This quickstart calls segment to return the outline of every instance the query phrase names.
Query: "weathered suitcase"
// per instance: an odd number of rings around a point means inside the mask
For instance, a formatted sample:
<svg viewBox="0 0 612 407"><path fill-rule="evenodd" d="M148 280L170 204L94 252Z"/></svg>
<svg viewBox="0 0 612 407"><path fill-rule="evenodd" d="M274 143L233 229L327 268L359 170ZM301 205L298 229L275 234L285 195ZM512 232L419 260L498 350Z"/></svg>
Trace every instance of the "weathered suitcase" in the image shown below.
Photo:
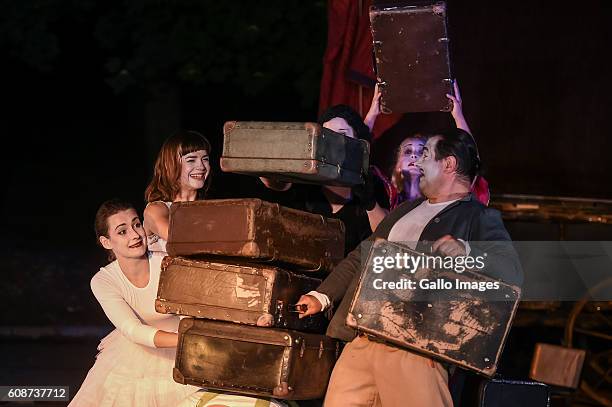
<svg viewBox="0 0 612 407"><path fill-rule="evenodd" d="M375 259L408 255L415 258L425 256L399 244L376 238L370 250L347 316L347 324L379 340L422 353L445 362L451 363L489 377L494 374L519 301L521 289L467 270L460 273L446 270L439 271L421 267L414 270L393 268L381 270L375 267ZM455 289L461 284L498 286L494 294L486 294L476 289ZM396 284L392 288L387 284L385 289L384 282Z"/></svg>
<svg viewBox="0 0 612 407"><path fill-rule="evenodd" d="M529 376L532 379L551 385L576 389L578 386L586 352L582 349L569 348L556 345L541 343L537 342L532 360Z"/></svg>
<svg viewBox="0 0 612 407"><path fill-rule="evenodd" d="M190 384L207 388L246 394L295 400L318 398L324 395L331 372L339 353L339 344L326 336L279 329L255 327L230 323L199 319L185 318L180 323L176 362L173 374L175 381L184 384ZM279 392L278 386L287 388L286 392Z"/></svg>
<svg viewBox="0 0 612 407"><path fill-rule="evenodd" d="M534 407L548 407L550 404L550 394L548 386L542 383L527 381L496 379L482 381L480 388L480 399L477 407L513 407L517 406Z"/></svg>
<svg viewBox="0 0 612 407"><path fill-rule="evenodd" d="M241 122L231 121L224 124L224 134L223 152L220 162L221 169L226 172L233 172L266 177L281 181L350 186L363 183L369 167L369 145L367 141L351 138L322 127L315 123L263 122Z"/></svg>
<svg viewBox="0 0 612 407"><path fill-rule="evenodd" d="M297 303L301 295L317 288L321 280L293 273L282 269L267 265L232 263L181 258L167 257L163 259L156 303L156 311L162 313L168 313L268 327L273 327L320 333L325 333L327 319L322 314L300 319L292 306Z"/></svg>
<svg viewBox="0 0 612 407"><path fill-rule="evenodd" d="M170 210L169 237L167 244L167 253L172 256L210 255L242 257L256 261L273 262L292 265L303 271L329 271L336 264L343 259L345 232L344 224L339 220L284 207L257 199L228 199L172 203Z"/></svg>
<svg viewBox="0 0 612 407"><path fill-rule="evenodd" d="M437 3L423 6L374 5L370 9L370 16L378 82L382 93L380 102L382 113L424 112L435 111L450 111L453 103L445 96L452 93L452 78L450 70L449 45L446 23L446 6L444 2Z"/></svg>

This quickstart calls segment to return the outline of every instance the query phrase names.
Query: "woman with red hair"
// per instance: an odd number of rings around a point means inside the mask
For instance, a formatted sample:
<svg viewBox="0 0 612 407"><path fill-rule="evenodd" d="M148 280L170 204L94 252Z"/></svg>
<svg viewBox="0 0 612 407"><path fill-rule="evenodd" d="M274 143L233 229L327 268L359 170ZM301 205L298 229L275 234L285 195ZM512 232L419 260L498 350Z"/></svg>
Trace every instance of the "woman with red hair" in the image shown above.
<svg viewBox="0 0 612 407"><path fill-rule="evenodd" d="M193 131L180 131L167 139L162 146L156 161L152 180L145 190L145 198L147 205L144 211L144 225L147 235L149 251L166 253L166 243L168 238L169 216L169 209L172 202L203 200L210 185L211 177L211 168L209 160L209 155L211 147L209 141L200 133Z"/></svg>

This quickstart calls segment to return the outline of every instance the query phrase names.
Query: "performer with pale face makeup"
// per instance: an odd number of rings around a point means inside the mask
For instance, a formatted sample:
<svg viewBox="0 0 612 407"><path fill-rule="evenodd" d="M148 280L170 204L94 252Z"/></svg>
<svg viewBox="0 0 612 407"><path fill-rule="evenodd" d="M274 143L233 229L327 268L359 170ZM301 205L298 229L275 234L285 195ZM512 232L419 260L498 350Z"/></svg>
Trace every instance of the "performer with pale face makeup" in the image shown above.
<svg viewBox="0 0 612 407"><path fill-rule="evenodd" d="M400 202L416 200L422 196L419 186L419 180L421 173L417 167L416 163L423 153L423 149L427 138L416 134L416 137L410 137L404 140L400 145L397 152L396 164L392 175L391 182L397 189Z"/></svg>
<svg viewBox="0 0 612 407"><path fill-rule="evenodd" d="M165 252L168 237L169 215L169 206L174 202L193 201L204 198L210 184L211 169L209 159L210 143L204 136L194 131L182 131L171 136L163 145L157 157L152 180L145 192L145 198L148 203L144 212L144 224L148 239L149 250L156 252Z"/></svg>
<svg viewBox="0 0 612 407"><path fill-rule="evenodd" d="M414 201L424 196L419 188L420 171L416 169L415 163L421 157L427 138L419 133L402 140L396 154L396 161L392 171L391 182L397 193L397 202L391 202L391 209L406 201ZM453 80L453 94L445 95L454 103L451 112L456 127L472 134L463 112L462 99L457 80ZM489 200L488 183L479 174L471 187L477 198L487 206ZM372 131L380 110L380 91L376 85L374 97L369 111L364 121Z"/></svg>
<svg viewBox="0 0 612 407"><path fill-rule="evenodd" d="M111 263L100 269L91 280L91 289L109 319L116 328L100 342L95 362L70 406L145 406L174 405L199 389L195 387L180 385L172 380L172 374L178 337L176 333L179 321L178 316L157 313L154 307L163 255L159 253L148 253L145 233L139 217L131 204L116 199L103 203L96 214L95 229L99 244L108 251Z"/></svg>
<svg viewBox="0 0 612 407"><path fill-rule="evenodd" d="M354 187L324 185L319 187L300 185L296 188L290 183L276 181L265 177L259 177L265 186L276 191L287 191L291 189L294 197L289 201L303 205L294 208L341 220L346 225L345 238L345 254L349 252L364 239L368 237L388 212L388 203L384 202L382 206L376 199L375 189L384 190L384 186L379 185L383 182L379 177L383 175L379 172L370 174L366 184ZM323 127L347 137L365 140L371 143L371 134L368 127L357 112L348 105L335 105L325 110L319 118L318 123Z"/></svg>

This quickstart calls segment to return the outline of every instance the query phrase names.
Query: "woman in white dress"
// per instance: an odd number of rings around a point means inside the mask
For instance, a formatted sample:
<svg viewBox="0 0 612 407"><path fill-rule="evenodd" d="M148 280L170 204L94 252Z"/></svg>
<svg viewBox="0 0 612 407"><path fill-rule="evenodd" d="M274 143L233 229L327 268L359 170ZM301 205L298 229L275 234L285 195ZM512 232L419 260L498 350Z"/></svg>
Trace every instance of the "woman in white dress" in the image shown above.
<svg viewBox="0 0 612 407"><path fill-rule="evenodd" d="M112 262L95 274L91 281L91 289L107 316L116 328L100 342L95 362L69 406L173 406L196 391L197 387L181 385L173 381L172 374L177 343L178 316L161 314L155 311L154 303L158 287L162 255L148 252L145 233L138 214L131 204L115 200L104 202L96 213L95 228L99 244L109 252L109 258Z"/></svg>
<svg viewBox="0 0 612 407"><path fill-rule="evenodd" d="M194 131L180 131L167 139L162 146L155 163L153 177L145 192L145 198L147 205L144 211L144 223L150 251L165 253L168 236L169 216L169 209L172 202L203 200L210 185L210 179L211 169L209 159L210 143L203 135Z"/></svg>

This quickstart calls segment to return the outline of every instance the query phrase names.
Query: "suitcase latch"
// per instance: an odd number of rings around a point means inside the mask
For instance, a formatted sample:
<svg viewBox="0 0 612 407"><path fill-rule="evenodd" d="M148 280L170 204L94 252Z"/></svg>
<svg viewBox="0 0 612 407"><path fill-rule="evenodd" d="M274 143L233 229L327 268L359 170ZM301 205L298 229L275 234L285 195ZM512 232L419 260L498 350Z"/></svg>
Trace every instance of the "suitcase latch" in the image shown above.
<svg viewBox="0 0 612 407"><path fill-rule="evenodd" d="M304 354L306 345L306 341L303 337L301 341L300 354L300 358L302 358Z"/></svg>
<svg viewBox="0 0 612 407"><path fill-rule="evenodd" d="M279 326L286 326L287 322L283 320L283 314L284 302L281 300L277 300L276 309L276 325Z"/></svg>

